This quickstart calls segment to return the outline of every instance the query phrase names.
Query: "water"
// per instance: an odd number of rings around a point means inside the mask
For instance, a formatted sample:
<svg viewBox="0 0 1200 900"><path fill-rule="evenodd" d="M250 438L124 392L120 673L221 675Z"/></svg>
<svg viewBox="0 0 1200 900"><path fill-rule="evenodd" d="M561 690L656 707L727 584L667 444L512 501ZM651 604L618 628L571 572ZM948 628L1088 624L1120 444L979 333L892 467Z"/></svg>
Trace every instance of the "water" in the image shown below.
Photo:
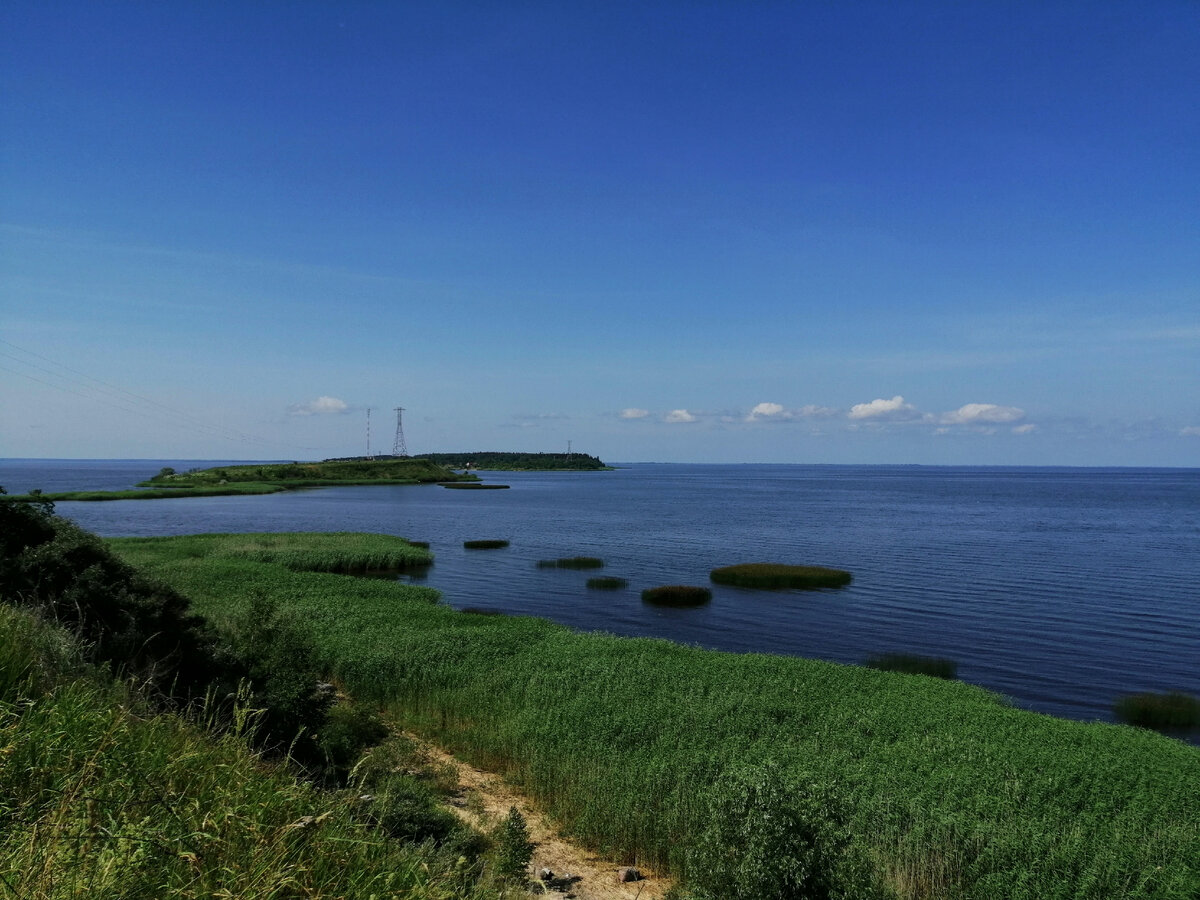
<svg viewBox="0 0 1200 900"><path fill-rule="evenodd" d="M1076 719L1111 719L1111 703L1120 694L1144 690L1200 692L1200 469L1081 469L636 464L603 473L484 473L484 480L510 484L508 491L452 491L435 486L343 487L262 496L58 504L58 512L105 536L251 531L375 531L430 541L437 563L417 580L441 590L450 605L540 615L583 630L658 637L725 650L783 653L854 663L878 652L913 652L955 659L961 679L1006 694L1020 706ZM702 608L665 609L642 604L640 589L665 584L706 584L712 567L758 561L825 565L853 571L855 583L842 590L765 592L713 585L714 601ZM129 487L168 464L179 470L233 461L2 461L0 481L9 491ZM600 556L607 564L601 571L538 570L536 560L577 555ZM627 591L588 591L584 581L597 573L629 578ZM464 551L464 539L507 538L512 546L496 551Z"/></svg>

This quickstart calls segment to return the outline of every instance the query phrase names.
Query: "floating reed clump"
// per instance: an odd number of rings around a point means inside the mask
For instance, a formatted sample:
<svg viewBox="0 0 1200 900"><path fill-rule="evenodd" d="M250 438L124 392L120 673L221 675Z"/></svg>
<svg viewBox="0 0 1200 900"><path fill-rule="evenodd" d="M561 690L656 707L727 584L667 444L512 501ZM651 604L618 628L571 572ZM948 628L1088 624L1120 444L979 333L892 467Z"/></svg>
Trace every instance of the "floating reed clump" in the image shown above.
<svg viewBox="0 0 1200 900"><path fill-rule="evenodd" d="M411 546L423 549L429 549L430 545L430 541L416 540L408 540L407 543Z"/></svg>
<svg viewBox="0 0 1200 900"><path fill-rule="evenodd" d="M450 489L465 490L509 489L509 485L504 484L469 482L439 482L440 486Z"/></svg>
<svg viewBox="0 0 1200 900"><path fill-rule="evenodd" d="M889 653L869 657L865 663L867 667L884 671L925 675L948 680L956 679L957 663L949 659L902 653Z"/></svg>
<svg viewBox="0 0 1200 900"><path fill-rule="evenodd" d="M604 566L603 560L595 557L578 556L574 557L541 560L537 564L538 568L590 569L600 568Z"/></svg>
<svg viewBox="0 0 1200 900"><path fill-rule="evenodd" d="M1154 729L1186 729L1200 726L1200 699L1181 692L1171 692L1161 693L1147 692L1120 697L1114 705L1114 713L1123 722L1136 726Z"/></svg>
<svg viewBox="0 0 1200 900"><path fill-rule="evenodd" d="M644 602L667 606L694 606L703 604L711 600L712 592L709 588L696 586L673 585L644 589L640 595Z"/></svg>
<svg viewBox="0 0 1200 900"><path fill-rule="evenodd" d="M599 576L587 579L586 586L591 589L604 590L617 590L627 587L628 583L627 579L610 576Z"/></svg>
<svg viewBox="0 0 1200 900"><path fill-rule="evenodd" d="M461 611L461 613L484 616L502 616L507 615L502 610L476 607L464 607Z"/></svg>
<svg viewBox="0 0 1200 900"><path fill-rule="evenodd" d="M482 540L472 540L464 541L463 545L465 549L496 549L508 547L510 542L507 540L484 539Z"/></svg>
<svg viewBox="0 0 1200 900"><path fill-rule="evenodd" d="M769 589L800 588L808 589L841 587L850 583L852 579L851 573L841 570L816 566L803 566L768 563L748 563L717 568L710 571L710 578L714 583L744 587Z"/></svg>

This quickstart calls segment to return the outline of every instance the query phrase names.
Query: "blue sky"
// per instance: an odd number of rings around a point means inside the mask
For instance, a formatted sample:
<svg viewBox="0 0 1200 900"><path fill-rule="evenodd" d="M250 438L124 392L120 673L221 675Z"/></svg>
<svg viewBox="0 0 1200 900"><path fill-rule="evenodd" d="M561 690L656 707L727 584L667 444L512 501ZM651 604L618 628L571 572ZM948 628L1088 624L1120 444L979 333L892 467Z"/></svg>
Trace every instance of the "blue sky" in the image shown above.
<svg viewBox="0 0 1200 900"><path fill-rule="evenodd" d="M364 452L366 408L372 408L373 449L391 450L395 406L403 406L409 451L578 449L618 461L1130 465L1200 466L1200 5L1190 2L1020 3L50 3L5 3L0 16L0 457L318 458Z"/></svg>

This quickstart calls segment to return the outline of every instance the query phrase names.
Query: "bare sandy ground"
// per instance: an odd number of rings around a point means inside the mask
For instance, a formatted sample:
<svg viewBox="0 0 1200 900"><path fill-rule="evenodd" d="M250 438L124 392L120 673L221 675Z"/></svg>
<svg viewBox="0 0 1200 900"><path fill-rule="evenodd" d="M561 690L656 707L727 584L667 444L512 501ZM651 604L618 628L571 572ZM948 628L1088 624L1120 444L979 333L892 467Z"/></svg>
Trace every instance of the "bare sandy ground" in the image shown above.
<svg viewBox="0 0 1200 900"><path fill-rule="evenodd" d="M571 898L578 900L659 900L671 885L671 880L639 866L640 880L623 884L619 879L623 866L611 860L606 860L562 837L534 804L511 788L497 775L476 768L454 757L438 747L409 734L428 754L429 759L436 764L453 766L457 772L462 794L451 803L449 808L470 824L484 831L492 828L515 806L525 818L535 847L530 873L534 893L548 900ZM544 870L551 870L553 877L542 880L537 876Z"/></svg>

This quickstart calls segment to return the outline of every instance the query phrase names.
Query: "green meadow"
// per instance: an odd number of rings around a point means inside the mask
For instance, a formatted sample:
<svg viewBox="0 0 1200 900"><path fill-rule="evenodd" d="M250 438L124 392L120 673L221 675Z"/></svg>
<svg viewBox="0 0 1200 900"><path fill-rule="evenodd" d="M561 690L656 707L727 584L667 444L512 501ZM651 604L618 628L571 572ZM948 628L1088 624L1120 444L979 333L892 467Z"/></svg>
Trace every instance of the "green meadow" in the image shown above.
<svg viewBox="0 0 1200 900"><path fill-rule="evenodd" d="M1196 898L1200 893L1200 752L1181 742L1134 727L1069 721L1018 710L988 691L962 683L806 659L709 651L663 641L578 633L537 618L459 613L438 602L435 590L308 570L304 559L352 558L356 536L279 536L274 559L237 547L235 535L110 541L122 558L185 594L200 613L218 622L237 616L255 597L268 596L311 628L323 663L345 689L484 767L499 771L540 802L571 835L629 862L664 865L704 896L816 896L926 898ZM778 885L802 883L807 894L789 894Z"/></svg>

